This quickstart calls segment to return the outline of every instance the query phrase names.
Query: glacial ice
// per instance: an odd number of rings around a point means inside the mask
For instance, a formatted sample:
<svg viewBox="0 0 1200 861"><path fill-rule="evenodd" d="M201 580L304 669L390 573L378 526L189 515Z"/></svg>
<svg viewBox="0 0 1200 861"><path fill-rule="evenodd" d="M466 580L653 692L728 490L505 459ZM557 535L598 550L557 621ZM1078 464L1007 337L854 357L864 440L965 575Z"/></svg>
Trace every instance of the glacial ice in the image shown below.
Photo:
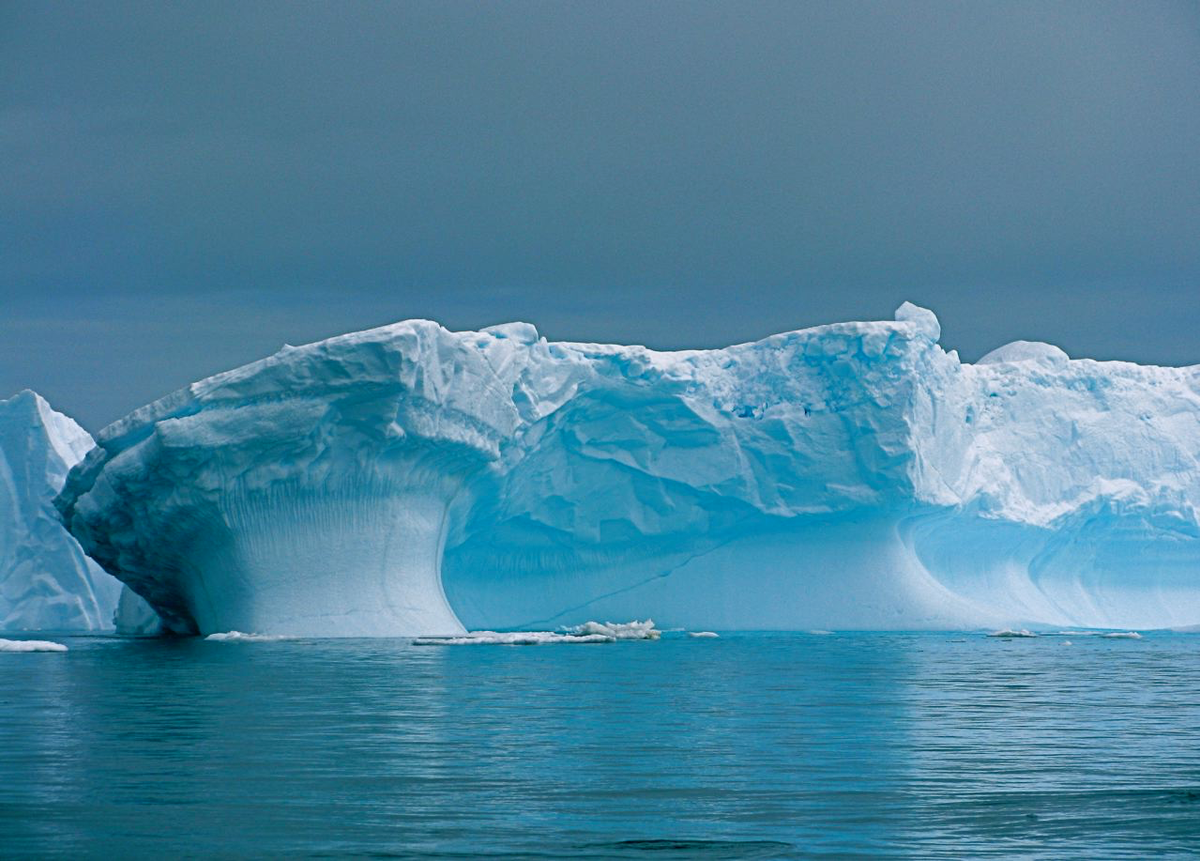
<svg viewBox="0 0 1200 861"><path fill-rule="evenodd" d="M668 626L701 629L1163 628L1200 622L1200 370L1071 359L1051 346L1018 341L971 365L939 347L940 324L932 312L905 302L892 321L832 324L716 350L655 351L636 346L546 342L531 325L517 323L458 333L419 319L283 350L270 358L197 382L102 430L95 449L72 472L58 504L64 518L89 554L146 600L171 631L208 633L233 630L328 636L461 635L469 628L538 629L651 613Z"/></svg>
<svg viewBox="0 0 1200 861"><path fill-rule="evenodd" d="M160 618L144 599L125 585L121 590L113 620L117 634L132 637L155 637L164 633L164 627Z"/></svg>
<svg viewBox="0 0 1200 861"><path fill-rule="evenodd" d="M0 631L69 630L99 630L112 628L112 617L121 585L85 556L77 541L64 529L52 504L70 470L92 446L92 437L71 419L53 410L42 397L29 390L0 402Z"/></svg>

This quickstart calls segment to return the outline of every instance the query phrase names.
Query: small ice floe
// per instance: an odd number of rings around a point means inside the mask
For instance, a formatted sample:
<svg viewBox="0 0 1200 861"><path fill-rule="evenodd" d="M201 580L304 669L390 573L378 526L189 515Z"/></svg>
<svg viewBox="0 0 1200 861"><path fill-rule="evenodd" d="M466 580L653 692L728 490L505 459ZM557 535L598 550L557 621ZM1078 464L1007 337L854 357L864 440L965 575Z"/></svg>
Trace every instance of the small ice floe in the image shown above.
<svg viewBox="0 0 1200 861"><path fill-rule="evenodd" d="M649 619L643 622L637 620L627 623L600 623L591 621L556 632L545 631L517 632L475 631L462 636L440 637L422 637L413 640L414 645L528 645L610 643L620 640L655 640L661 636L661 631L655 629L653 621Z"/></svg>
<svg viewBox="0 0 1200 861"><path fill-rule="evenodd" d="M0 639L0 652L68 652L67 646L56 642L40 640L16 640Z"/></svg>
<svg viewBox="0 0 1200 861"><path fill-rule="evenodd" d="M1133 631L1129 631L1125 632L1110 632L1102 634L1103 638L1124 639L1141 639L1141 634Z"/></svg>
<svg viewBox="0 0 1200 861"><path fill-rule="evenodd" d="M820 629L814 629L806 631L806 633L811 635L828 636L833 635L834 632L830 630Z"/></svg>
<svg viewBox="0 0 1200 861"><path fill-rule="evenodd" d="M709 631L695 631L693 632L688 632L688 636L692 638L718 638L719 634Z"/></svg>
<svg viewBox="0 0 1200 861"><path fill-rule="evenodd" d="M207 636L204 640L218 642L270 642L290 639L287 635L277 635L253 633L248 633L236 631L230 631L228 632L214 633Z"/></svg>
<svg viewBox="0 0 1200 861"><path fill-rule="evenodd" d="M586 622L581 625L564 629L564 633L573 636L592 636L596 635L609 637L615 640L634 639L658 639L662 632L655 628L653 620L648 618L645 622L636 620L626 623L600 623L592 621Z"/></svg>
<svg viewBox="0 0 1200 861"><path fill-rule="evenodd" d="M988 633L987 636L994 638L1037 638L1039 635L1026 629L1012 630L1014 629L1003 629Z"/></svg>

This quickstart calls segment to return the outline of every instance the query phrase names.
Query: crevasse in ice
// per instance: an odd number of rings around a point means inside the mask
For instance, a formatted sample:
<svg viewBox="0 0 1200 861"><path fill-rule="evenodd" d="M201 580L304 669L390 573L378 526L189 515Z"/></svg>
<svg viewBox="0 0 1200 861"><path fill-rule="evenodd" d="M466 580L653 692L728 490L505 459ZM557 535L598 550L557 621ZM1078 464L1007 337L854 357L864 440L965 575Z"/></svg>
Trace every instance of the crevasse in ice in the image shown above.
<svg viewBox="0 0 1200 861"><path fill-rule="evenodd" d="M1025 627L1038 624L1138 627L1187 625L1200 621L1200 370L1071 359L1051 346L1018 341L971 365L939 347L940 325L932 312L904 303L894 321L825 325L723 349L662 352L634 346L548 342L526 323L455 334L430 321L409 321L300 347L196 383L104 429L95 450L72 472L58 503L71 530L92 556L150 602L171 629L318 635L453 635L469 628L552 628L593 619L654 617L662 626L714 629Z"/></svg>

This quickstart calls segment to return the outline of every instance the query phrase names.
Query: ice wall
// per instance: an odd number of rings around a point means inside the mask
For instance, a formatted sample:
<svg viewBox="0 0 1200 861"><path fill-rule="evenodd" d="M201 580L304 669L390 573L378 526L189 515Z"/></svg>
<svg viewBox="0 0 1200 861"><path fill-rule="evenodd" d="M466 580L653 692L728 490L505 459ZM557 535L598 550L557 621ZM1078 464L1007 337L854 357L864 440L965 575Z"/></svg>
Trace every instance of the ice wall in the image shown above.
<svg viewBox="0 0 1200 861"><path fill-rule="evenodd" d="M52 504L69 471L93 445L90 435L69 418L53 410L41 396L27 390L7 400L0 400L0 631L53 630L97 630L113 628L112 617L121 585L85 556L77 541L64 529Z"/></svg>
<svg viewBox="0 0 1200 861"><path fill-rule="evenodd" d="M831 324L719 350L658 352L639 347L547 342L524 323L454 334L428 321L410 321L284 351L262 361L195 384L106 428L91 456L72 473L59 504L71 529L92 555L149 601L175 630L342 635L452 633L470 627L542 626L651 615L661 624L713 628L919 628L1017 624L1155 626L1200 622L1200 467L1200 371L1073 359L1052 346L1018 341L970 366L939 347L940 327L933 313L905 303L891 322Z"/></svg>

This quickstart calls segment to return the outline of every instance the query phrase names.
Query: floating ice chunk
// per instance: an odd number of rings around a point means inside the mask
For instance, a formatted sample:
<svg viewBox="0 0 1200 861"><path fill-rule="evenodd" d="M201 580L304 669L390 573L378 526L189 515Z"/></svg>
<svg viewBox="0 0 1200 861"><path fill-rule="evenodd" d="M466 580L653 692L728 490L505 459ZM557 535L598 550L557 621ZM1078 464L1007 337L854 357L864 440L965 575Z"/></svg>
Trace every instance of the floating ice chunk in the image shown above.
<svg viewBox="0 0 1200 861"><path fill-rule="evenodd" d="M986 636L996 638L1037 638L1039 635L1026 629L1015 630L1011 629L1003 629L988 633Z"/></svg>
<svg viewBox="0 0 1200 861"><path fill-rule="evenodd" d="M811 635L824 636L831 636L834 632L830 630L822 629L811 629L805 632Z"/></svg>
<svg viewBox="0 0 1200 861"><path fill-rule="evenodd" d="M286 635L251 633L236 631L212 633L204 638L208 641L221 642L268 642L286 640L292 638Z"/></svg>
<svg viewBox="0 0 1200 861"><path fill-rule="evenodd" d="M1141 639L1141 634L1137 632L1130 631L1126 632L1111 632L1102 634L1103 638L1122 639Z"/></svg>
<svg viewBox="0 0 1200 861"><path fill-rule="evenodd" d="M709 631L695 631L693 632L688 632L688 636L692 638L718 638L719 634Z"/></svg>
<svg viewBox="0 0 1200 861"><path fill-rule="evenodd" d="M39 640L18 640L0 639L0 652L68 652L67 646L56 642Z"/></svg>
<svg viewBox="0 0 1200 861"><path fill-rule="evenodd" d="M474 631L462 636L426 637L414 639L414 645L528 645L610 643L620 640L658 640L662 632L656 629L652 620L648 619L644 622L636 620L628 623L600 623L592 621L557 632L540 631L516 632Z"/></svg>
<svg viewBox="0 0 1200 861"><path fill-rule="evenodd" d="M661 631L657 630L652 619L641 621L636 620L626 623L601 623L590 621L583 624L565 629L565 633L574 636L598 635L608 637L615 640L630 639L658 639L661 635Z"/></svg>
<svg viewBox="0 0 1200 861"><path fill-rule="evenodd" d="M610 643L615 642L615 638L599 634L585 635L575 635L552 632L501 632L479 631L460 636L434 637L417 638L413 640L414 645L424 646L435 645L528 645Z"/></svg>

